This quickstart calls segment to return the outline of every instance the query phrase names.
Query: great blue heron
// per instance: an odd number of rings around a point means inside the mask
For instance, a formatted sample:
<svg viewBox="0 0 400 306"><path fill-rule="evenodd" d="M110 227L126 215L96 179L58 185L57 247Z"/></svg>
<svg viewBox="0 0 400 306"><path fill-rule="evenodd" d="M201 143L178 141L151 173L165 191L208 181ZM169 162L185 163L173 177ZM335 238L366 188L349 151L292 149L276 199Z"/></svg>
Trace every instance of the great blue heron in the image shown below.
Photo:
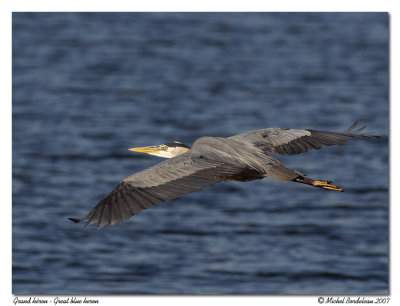
<svg viewBox="0 0 400 306"><path fill-rule="evenodd" d="M329 190L344 191L329 181L308 179L304 174L284 166L281 161L271 156L267 152L282 154L296 154L303 153L311 149L319 149L323 146L342 145L348 140L357 136L372 138L378 138L378 136L359 133L365 126L355 130L357 122L343 133L327 132L312 130L287 129L281 128L269 128L252 131L226 138L216 137L202 137L196 140L191 148L179 142L173 142L155 146L131 148L131 151L146 153L170 159L130 176L121 181L118 186L107 195L82 219L70 218L74 222L88 221L85 226L98 222L98 230L108 223L111 227L152 206L204 188L219 182L232 180L241 181L248 181L261 179L267 177L280 182L286 182L291 181Z"/></svg>

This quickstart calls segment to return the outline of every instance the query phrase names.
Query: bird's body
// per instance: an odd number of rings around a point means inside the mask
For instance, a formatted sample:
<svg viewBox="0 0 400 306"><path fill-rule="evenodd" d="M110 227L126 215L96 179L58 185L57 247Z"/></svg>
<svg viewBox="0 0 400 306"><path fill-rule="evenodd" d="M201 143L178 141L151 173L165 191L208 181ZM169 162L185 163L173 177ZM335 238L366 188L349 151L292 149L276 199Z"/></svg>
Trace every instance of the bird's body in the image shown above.
<svg viewBox="0 0 400 306"><path fill-rule="evenodd" d="M359 133L364 127L354 131L356 123L343 133L324 132L312 130L303 130L272 128L253 131L226 138L218 137L202 137L195 141L191 148L178 142L157 146L134 148L130 150L170 158L164 161L124 179L116 188L103 198L93 210L82 219L69 218L74 222L87 221L87 225L98 223L99 229L108 223L111 227L127 219L143 210L161 202L169 201L185 194L200 190L207 186L223 181L235 180L240 181L249 181L268 177L280 182L292 181L330 190L343 191L340 187L334 185L330 182L308 179L302 173L286 167L276 158L266 152L282 154L296 154L303 153L311 149L319 149L325 145L340 145L357 136L366 137L378 137Z"/></svg>

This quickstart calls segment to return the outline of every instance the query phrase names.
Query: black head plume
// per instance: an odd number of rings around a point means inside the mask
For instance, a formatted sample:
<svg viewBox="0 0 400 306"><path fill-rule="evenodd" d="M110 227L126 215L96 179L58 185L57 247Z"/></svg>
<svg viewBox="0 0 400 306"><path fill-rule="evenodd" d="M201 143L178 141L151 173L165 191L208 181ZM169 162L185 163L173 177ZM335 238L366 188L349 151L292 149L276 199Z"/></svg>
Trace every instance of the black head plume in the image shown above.
<svg viewBox="0 0 400 306"><path fill-rule="evenodd" d="M181 147L190 149L190 147L182 143L177 141L172 141L174 142L165 143L165 145L172 148L175 147Z"/></svg>

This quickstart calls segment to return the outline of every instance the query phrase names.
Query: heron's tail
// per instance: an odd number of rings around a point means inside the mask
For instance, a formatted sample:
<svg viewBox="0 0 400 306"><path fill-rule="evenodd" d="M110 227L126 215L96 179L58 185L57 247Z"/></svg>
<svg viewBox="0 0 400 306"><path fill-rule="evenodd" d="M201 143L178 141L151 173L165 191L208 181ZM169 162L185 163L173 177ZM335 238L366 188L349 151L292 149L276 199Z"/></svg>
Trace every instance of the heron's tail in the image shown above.
<svg viewBox="0 0 400 306"><path fill-rule="evenodd" d="M293 181L300 183L301 183L328 190L331 190L343 192L344 191L343 188L340 187L335 185L330 181L314 180L300 176L296 178Z"/></svg>

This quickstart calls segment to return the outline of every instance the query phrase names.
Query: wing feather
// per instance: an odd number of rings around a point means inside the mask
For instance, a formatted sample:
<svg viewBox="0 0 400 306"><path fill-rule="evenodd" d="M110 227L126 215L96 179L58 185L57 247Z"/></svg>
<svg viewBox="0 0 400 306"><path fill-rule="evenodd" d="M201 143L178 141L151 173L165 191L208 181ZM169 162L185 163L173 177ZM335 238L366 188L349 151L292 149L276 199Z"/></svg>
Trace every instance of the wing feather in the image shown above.
<svg viewBox="0 0 400 306"><path fill-rule="evenodd" d="M269 128L250 132L229 137L236 140L240 140L244 142L251 142L256 146L266 151L281 154L288 154L288 155L304 153L311 149L320 149L324 146L339 145L343 145L350 139L357 137L378 138L380 137L368 134L359 134L366 126L356 129L358 122L356 122L343 133L328 132L313 130L301 130L277 128Z"/></svg>
<svg viewBox="0 0 400 306"><path fill-rule="evenodd" d="M111 227L161 202L168 201L181 196L185 194L200 190L238 173L247 169L240 169L220 162L216 163L194 155L189 152L167 160L133 175L124 180L112 191L107 195L82 219L71 219L76 222L83 221L87 221L86 226L97 223L98 230L108 223Z"/></svg>

